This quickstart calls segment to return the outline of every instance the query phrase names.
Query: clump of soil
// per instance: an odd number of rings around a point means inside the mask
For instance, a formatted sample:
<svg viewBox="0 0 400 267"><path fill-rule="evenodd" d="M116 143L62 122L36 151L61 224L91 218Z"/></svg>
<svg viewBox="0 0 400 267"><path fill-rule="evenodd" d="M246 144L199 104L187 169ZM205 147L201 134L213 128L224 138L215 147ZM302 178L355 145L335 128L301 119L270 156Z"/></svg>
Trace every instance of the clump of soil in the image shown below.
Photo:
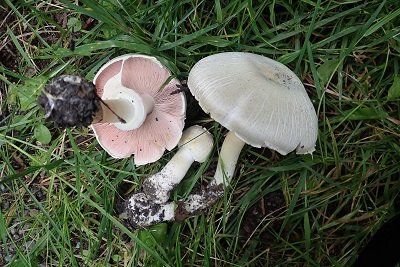
<svg viewBox="0 0 400 267"><path fill-rule="evenodd" d="M76 126L81 127L87 127L92 123L93 119L100 108L100 98L97 96L94 84L85 80L79 76L67 75L62 75L54 79L44 88L43 92L38 99L39 104L45 109L46 117L52 120L59 127L64 128Z"/></svg>

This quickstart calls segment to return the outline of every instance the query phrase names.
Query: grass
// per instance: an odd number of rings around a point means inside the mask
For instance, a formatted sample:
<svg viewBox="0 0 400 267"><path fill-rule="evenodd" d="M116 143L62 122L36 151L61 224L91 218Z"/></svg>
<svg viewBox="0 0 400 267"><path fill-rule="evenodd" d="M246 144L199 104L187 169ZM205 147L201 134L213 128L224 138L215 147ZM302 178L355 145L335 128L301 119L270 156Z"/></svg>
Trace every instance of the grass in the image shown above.
<svg viewBox="0 0 400 267"><path fill-rule="evenodd" d="M15 1L5 0L0 6L0 89L2 93L0 123L0 173L3 192L0 197L0 247L4 255L14 255L8 266L36 266L40 263L52 266L349 266L379 226L399 211L400 135L399 83L395 81L399 75L400 33L400 4L396 1L310 1L244 1L111 1ZM162 241L153 242L126 226L115 211L117 200L140 188L143 179L161 168L175 152L169 152L157 163L136 167L131 159L114 160L100 148L89 129L58 130L43 119L44 114L36 105L36 97L47 80L62 73L78 73L91 80L99 68L109 59L125 53L141 53L156 56L180 79L184 79L195 62L208 55L224 51L246 51L264 55L288 65L301 78L317 110L319 118L319 135L316 151L312 157L295 155L281 156L268 150L245 147L231 189L208 213L179 223L169 223ZM274 193L282 195L285 204L274 211L267 210L248 236L244 235L243 227L251 224L250 210ZM195 183L210 178L203 171L216 162L217 147L207 163L193 167L173 197L186 196ZM201 124L210 130L219 146L225 130L206 117L189 116L186 124ZM48 133L32 134L44 124L50 130L51 140L48 144L37 142ZM22 234L16 239L10 228L21 229Z"/></svg>

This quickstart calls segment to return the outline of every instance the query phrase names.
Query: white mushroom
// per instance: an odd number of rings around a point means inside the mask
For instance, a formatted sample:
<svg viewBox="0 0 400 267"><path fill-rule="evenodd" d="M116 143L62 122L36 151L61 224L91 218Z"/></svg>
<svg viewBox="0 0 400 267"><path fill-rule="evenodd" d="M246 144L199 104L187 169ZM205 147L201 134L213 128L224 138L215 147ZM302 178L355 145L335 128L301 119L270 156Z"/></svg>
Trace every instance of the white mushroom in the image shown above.
<svg viewBox="0 0 400 267"><path fill-rule="evenodd" d="M188 87L197 100L204 111L209 113L211 117L225 127L230 130L222 146L214 179L210 186L222 185L228 185L234 173L239 155L244 145L248 144L254 147L267 147L276 151L283 155L295 150L297 154L304 154L311 153L315 150L318 128L318 123L316 113L303 85L297 76L288 68L282 64L273 60L256 54L236 52L229 52L209 56L196 63L188 75Z"/></svg>

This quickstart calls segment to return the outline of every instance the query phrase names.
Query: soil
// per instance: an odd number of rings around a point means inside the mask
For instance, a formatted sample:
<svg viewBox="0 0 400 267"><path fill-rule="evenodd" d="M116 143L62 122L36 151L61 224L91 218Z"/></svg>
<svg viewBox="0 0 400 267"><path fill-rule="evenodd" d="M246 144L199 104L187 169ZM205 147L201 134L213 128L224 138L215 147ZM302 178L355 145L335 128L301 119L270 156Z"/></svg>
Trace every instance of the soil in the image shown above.
<svg viewBox="0 0 400 267"><path fill-rule="evenodd" d="M55 78L48 84L44 87L43 92L38 98L38 102L42 107L49 118L57 127L64 128L77 126L78 127L87 127L92 123L94 118L100 107L100 100L95 91L95 87L93 83L89 82L78 76L72 75L62 75Z"/></svg>
<svg viewBox="0 0 400 267"><path fill-rule="evenodd" d="M273 218L277 217L286 206L286 205L282 191L276 191L270 193L261 199L247 210L244 216L240 231L241 240L245 243L253 236L257 236L260 242L260 246L264 247L269 245L273 243L275 239L273 235L268 231L263 230L264 226ZM278 220L274 220L268 227L276 231L279 231L282 222ZM264 248L259 248L262 250Z"/></svg>

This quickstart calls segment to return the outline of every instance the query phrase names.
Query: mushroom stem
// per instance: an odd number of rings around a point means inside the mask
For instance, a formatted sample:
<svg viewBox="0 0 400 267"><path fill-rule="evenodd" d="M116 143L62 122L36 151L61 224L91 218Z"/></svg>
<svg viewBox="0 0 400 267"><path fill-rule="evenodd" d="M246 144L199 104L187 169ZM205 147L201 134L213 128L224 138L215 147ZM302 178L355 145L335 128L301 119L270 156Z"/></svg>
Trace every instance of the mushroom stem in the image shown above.
<svg viewBox="0 0 400 267"><path fill-rule="evenodd" d="M175 216L176 204L172 202L159 204L153 202L146 194L142 193L137 193L132 195L126 203L126 210L130 224L136 229L138 228L147 227L159 223L167 221L171 221L175 220Z"/></svg>
<svg viewBox="0 0 400 267"><path fill-rule="evenodd" d="M229 184L234 173L237 161L241 151L245 143L232 132L228 133L223 143L219 157L217 169L214 178L206 188L195 194L191 194L184 201L172 202L168 202L170 191L182 180L193 161L203 162L207 157L212 148L212 138L210 133L199 126L193 126L184 131L180 143L180 149L160 172L154 175L149 177L144 181L143 188L144 193L135 193L127 202L127 210L129 217L129 221L134 228L143 227L147 227L165 221L181 221L202 211L210 207L219 199L223 196L225 186Z"/></svg>
<svg viewBox="0 0 400 267"><path fill-rule="evenodd" d="M230 131L227 135L223 142L219 156L217 168L215 173L214 178L211 182L211 185L217 185L224 184L225 186L229 184L233 176L238 158L242 149L245 144L245 142L238 138L234 132Z"/></svg>
<svg viewBox="0 0 400 267"><path fill-rule="evenodd" d="M152 200L156 203L165 203L169 197L169 193L183 178L194 161L187 150L178 150L171 160L167 163L161 171L147 178L144 182L143 186L143 190L147 195L152 196Z"/></svg>
<svg viewBox="0 0 400 267"><path fill-rule="evenodd" d="M209 154L213 146L213 139L211 134L205 129L196 125L185 130L179 143L179 149L176 153L160 172L149 177L144 181L143 190L155 203L165 203L169 198L170 191L176 187L184 177L194 161L200 162L204 162Z"/></svg>
<svg viewBox="0 0 400 267"><path fill-rule="evenodd" d="M93 123L99 122L104 123L113 123L118 128L125 131L133 130L138 128L142 125L146 118L147 114L151 113L154 107L154 99L150 95L144 94L139 94L133 90L120 86L119 87L116 92L109 96L106 91L103 96L100 111L97 114Z"/></svg>
<svg viewBox="0 0 400 267"><path fill-rule="evenodd" d="M245 143L245 142L238 138L234 132L230 131L225 138L220 151L217 168L213 179L207 187L208 188L202 190L198 193L189 195L186 200L178 202L178 205L175 214L175 219L179 221L196 214L210 207L219 199L223 196L225 187L229 185L234 173L239 155Z"/></svg>
<svg viewBox="0 0 400 267"><path fill-rule="evenodd" d="M121 100L107 100L109 101L104 101L100 103L100 108L93 119L92 123L119 123L120 121L122 124L125 120L120 116L116 113L114 111L113 107L119 104Z"/></svg>

